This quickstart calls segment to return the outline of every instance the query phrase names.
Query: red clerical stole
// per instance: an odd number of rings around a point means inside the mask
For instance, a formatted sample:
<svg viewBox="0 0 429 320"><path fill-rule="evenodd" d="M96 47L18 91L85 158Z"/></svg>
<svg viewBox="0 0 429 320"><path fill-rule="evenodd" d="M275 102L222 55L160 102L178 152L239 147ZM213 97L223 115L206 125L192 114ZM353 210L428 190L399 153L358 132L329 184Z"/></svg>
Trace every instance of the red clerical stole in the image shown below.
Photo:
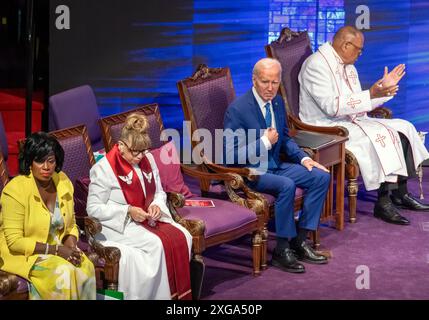
<svg viewBox="0 0 429 320"><path fill-rule="evenodd" d="M172 299L191 299L190 276L187 241L183 233L177 228L171 224L158 221L155 227L149 227L147 220L141 223L147 230L156 234L162 241L165 256ZM139 207L147 212L149 206L153 201L156 189L155 181L150 163L146 156L141 160L139 166L142 171L146 194L143 193L143 189L138 176L134 170L133 166L126 161L119 153L118 145L115 145L111 151L106 154L106 158L111 166L121 188L127 203L132 206Z"/></svg>

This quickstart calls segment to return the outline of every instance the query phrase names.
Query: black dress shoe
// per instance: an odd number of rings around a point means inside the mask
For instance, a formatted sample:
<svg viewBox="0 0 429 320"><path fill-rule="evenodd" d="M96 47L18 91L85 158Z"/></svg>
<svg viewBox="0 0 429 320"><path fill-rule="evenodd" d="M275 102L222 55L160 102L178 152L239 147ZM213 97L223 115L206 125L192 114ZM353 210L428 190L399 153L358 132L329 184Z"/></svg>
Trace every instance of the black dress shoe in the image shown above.
<svg viewBox="0 0 429 320"><path fill-rule="evenodd" d="M398 207L407 209L411 210L422 211L429 211L429 204L424 204L414 197L410 193L406 193L402 198L398 198L392 195L391 194L391 199L394 205Z"/></svg>
<svg viewBox="0 0 429 320"><path fill-rule="evenodd" d="M328 263L328 259L324 256L317 253L313 250L313 248L304 241L300 244L295 246L291 246L298 260L314 264L324 264Z"/></svg>
<svg viewBox="0 0 429 320"><path fill-rule="evenodd" d="M374 216L377 218L381 219L386 222L394 224L403 225L409 225L410 221L404 217L400 215L398 211L394 205L390 202L382 204L376 203L374 209Z"/></svg>
<svg viewBox="0 0 429 320"><path fill-rule="evenodd" d="M298 262L291 249L287 248L280 252L276 249L274 250L272 258L272 265L281 269L288 272L295 273L304 273L305 271L305 267L301 264Z"/></svg>

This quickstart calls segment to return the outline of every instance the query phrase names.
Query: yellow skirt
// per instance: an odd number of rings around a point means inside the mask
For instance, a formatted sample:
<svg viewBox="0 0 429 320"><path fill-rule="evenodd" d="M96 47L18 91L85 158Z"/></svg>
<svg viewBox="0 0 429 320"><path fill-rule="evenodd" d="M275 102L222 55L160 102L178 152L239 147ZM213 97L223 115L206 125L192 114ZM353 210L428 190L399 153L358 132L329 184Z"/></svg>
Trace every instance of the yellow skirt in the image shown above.
<svg viewBox="0 0 429 320"><path fill-rule="evenodd" d="M83 253L82 258L82 262L80 267L76 267L72 264L59 256L51 255L39 255L39 259L34 265L29 275L30 285L29 298L33 300L96 300L96 285L94 265Z"/></svg>

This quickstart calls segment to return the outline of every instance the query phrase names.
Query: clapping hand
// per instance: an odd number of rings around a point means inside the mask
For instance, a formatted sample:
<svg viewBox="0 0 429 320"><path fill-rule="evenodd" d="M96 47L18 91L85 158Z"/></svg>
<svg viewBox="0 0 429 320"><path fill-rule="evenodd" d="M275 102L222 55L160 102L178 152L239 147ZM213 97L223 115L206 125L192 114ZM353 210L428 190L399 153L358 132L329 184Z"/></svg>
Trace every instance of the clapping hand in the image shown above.
<svg viewBox="0 0 429 320"><path fill-rule="evenodd" d="M376 83L374 83L370 89L370 97L371 99L385 97L392 96L396 95L398 90L399 90L399 86L398 85L394 85L387 87L386 88L383 84L383 79L379 79Z"/></svg>
<svg viewBox="0 0 429 320"><path fill-rule="evenodd" d="M397 85L397 84L402 78L405 74L405 64L398 64L392 71L388 72L388 68L387 65L384 69L384 75L381 83L383 88L385 88Z"/></svg>

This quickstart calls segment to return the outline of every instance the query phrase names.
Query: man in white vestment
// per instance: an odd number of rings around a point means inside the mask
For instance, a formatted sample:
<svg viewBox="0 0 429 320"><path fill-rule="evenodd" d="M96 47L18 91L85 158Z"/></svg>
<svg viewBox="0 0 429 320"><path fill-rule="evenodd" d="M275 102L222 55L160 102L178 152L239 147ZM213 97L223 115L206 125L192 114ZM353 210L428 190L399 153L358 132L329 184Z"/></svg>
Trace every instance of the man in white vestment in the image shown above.
<svg viewBox="0 0 429 320"><path fill-rule="evenodd" d="M420 202L407 191L407 179L416 176L417 168L429 155L414 126L407 121L399 119L379 119L368 117L366 113L390 100L397 94L399 88L398 83L405 73L405 65L401 64L395 67L390 73L385 66L383 78L374 83L369 90L362 90L354 63L362 53L364 44L364 37L361 31L351 26L345 26L336 32L332 44L325 43L303 63L299 76L300 88L300 119L305 123L322 126L343 126L349 130L349 139L346 143L346 148L354 154L358 162L366 190L378 190L378 199L374 208L374 216L387 222L402 225L409 225L409 220L401 215L397 208L425 211L429 211L429 205Z"/></svg>

